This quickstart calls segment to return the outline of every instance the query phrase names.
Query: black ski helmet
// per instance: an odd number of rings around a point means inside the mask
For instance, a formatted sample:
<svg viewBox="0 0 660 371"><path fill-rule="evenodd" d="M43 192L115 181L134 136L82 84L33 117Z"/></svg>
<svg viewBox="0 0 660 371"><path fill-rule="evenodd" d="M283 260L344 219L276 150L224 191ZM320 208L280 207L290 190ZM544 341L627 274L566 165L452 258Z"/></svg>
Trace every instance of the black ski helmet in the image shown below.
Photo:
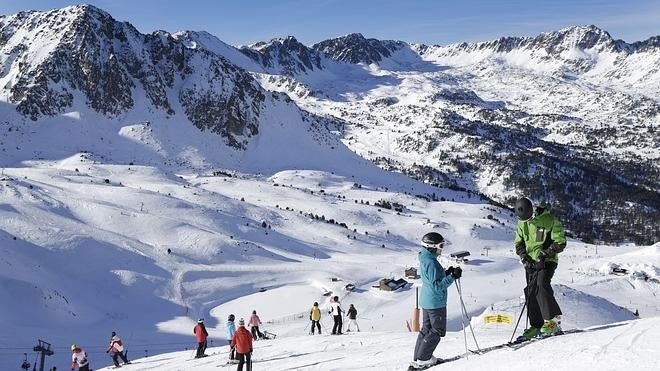
<svg viewBox="0 0 660 371"><path fill-rule="evenodd" d="M445 241L441 234L440 234L436 232L429 232L422 237L422 244L427 248L434 248L432 249L442 248Z"/></svg>
<svg viewBox="0 0 660 371"><path fill-rule="evenodd" d="M230 314L228 317L228 320L233 322L235 319L235 318L234 314Z"/></svg>
<svg viewBox="0 0 660 371"><path fill-rule="evenodd" d="M533 204L530 199L526 197L522 197L517 200L515 204L515 213L518 218L523 221L526 221L532 218L533 212Z"/></svg>

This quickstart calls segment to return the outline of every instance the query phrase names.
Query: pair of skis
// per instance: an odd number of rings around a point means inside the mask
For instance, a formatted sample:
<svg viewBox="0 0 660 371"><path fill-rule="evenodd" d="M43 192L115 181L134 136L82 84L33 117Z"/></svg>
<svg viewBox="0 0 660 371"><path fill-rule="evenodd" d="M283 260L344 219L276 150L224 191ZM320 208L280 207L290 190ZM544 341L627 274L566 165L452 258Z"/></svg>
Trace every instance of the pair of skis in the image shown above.
<svg viewBox="0 0 660 371"><path fill-rule="evenodd" d="M478 351L474 350L469 351L470 354L481 355L498 349L502 349L506 348L515 351L527 345L546 339L564 335L584 332L584 330L578 329L571 329L552 335L532 338L528 339L520 337L512 342L495 345L490 347L482 348ZM428 369L437 365L454 361L464 358L469 354L462 354L448 358L442 359L438 359L436 363L419 367L411 365L409 366L408 371L419 371Z"/></svg>

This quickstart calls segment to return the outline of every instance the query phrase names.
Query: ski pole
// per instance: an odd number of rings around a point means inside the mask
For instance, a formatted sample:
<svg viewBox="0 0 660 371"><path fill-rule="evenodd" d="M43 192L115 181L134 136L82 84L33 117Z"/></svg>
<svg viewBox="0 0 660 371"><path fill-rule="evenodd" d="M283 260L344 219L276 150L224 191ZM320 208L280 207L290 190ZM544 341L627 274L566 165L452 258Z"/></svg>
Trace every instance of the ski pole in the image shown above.
<svg viewBox="0 0 660 371"><path fill-rule="evenodd" d="M518 319L510 340L509 343L511 343L512 342L518 327L523 314L525 310L527 304L527 300L526 300L521 310L521 312Z"/></svg>
<svg viewBox="0 0 660 371"><path fill-rule="evenodd" d="M537 284L536 283L537 278L538 274L538 271L535 271L535 274L532 275L528 281L527 285L524 290L525 298L525 302L521 311L520 315L518 319L513 333L509 342L511 343L512 342L518 327L521 319L529 300L531 300L529 298L531 295L531 283ZM527 317L526 320L526 324L528 320L528 318ZM534 292L537 289L535 288Z"/></svg>
<svg viewBox="0 0 660 371"><path fill-rule="evenodd" d="M463 315L463 312L461 312L461 321L463 329L464 338L465 350L466 359L470 358L469 357L469 352L467 342L466 328ZM460 290L459 292L459 297L460 295Z"/></svg>
<svg viewBox="0 0 660 371"><path fill-rule="evenodd" d="M478 351L480 352L481 350L478 344L473 328L471 324L471 319L469 318L467 310L463 299L462 292L462 287L461 283L460 278L456 280L457 284L456 286L458 291L463 313L468 321L468 325L469 325L472 336Z"/></svg>

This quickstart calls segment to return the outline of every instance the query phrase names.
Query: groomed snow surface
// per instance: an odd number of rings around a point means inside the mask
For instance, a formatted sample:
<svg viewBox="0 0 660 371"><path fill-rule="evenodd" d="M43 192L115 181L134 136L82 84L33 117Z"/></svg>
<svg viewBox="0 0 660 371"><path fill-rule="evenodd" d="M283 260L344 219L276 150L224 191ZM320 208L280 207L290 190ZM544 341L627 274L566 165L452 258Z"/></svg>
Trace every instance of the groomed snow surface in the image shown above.
<svg viewBox="0 0 660 371"><path fill-rule="evenodd" d="M104 352L111 330L119 332L134 363L125 370L214 370L224 366L227 356L225 321L230 312L245 319L256 309L264 322L262 329L278 334L278 338L255 343L254 370L401 370L410 362L416 335L405 329L414 305L416 280L398 292L384 292L371 288L382 278L400 278L407 266L417 266L418 239L428 231L439 231L448 241L444 254L462 250L471 251L471 259L464 264L463 295L480 347L508 342L514 325L484 324L483 314L498 313L517 318L522 306L523 271L511 246L514 222L510 213L456 192L436 190L449 201L431 202L413 195L387 190L376 176L358 181L349 175L323 171L291 170L262 175L189 173L129 164L100 164L92 154L81 154L57 161L32 161L5 168L0 183L0 299L2 306L0 341L0 369L18 369L24 353L34 362L32 348L40 338L53 344L55 355L47 358L47 368L68 369L70 343L87 348L94 370L112 364ZM494 369L619 369L624 365L638 369L657 369L660 304L657 299L659 246L593 246L570 240L554 280L556 294L564 311L563 328L593 328L586 333L554 338L514 351L505 349L436 367L473 370ZM339 296L345 309L352 303L358 308L361 331L339 336L328 336L331 320L323 310L323 335L308 336L308 311L316 300L325 309L330 291ZM457 288L449 287L448 333L434 354L447 358L465 352ZM193 327L198 317L205 318L212 342L207 358L192 361ZM631 268L629 274L618 276L602 269L605 264ZM402 213L374 205L380 199L401 204ZM424 185L410 181L407 188L424 190ZM348 282L357 286L352 293L343 289ZM442 265L458 264L442 256ZM468 347L476 348L468 332Z"/></svg>
<svg viewBox="0 0 660 371"><path fill-rule="evenodd" d="M515 350L505 348L481 355L472 354L466 358L433 367L433 370L617 370L625 369L644 370L658 370L658 340L660 336L660 317L635 321L615 323L590 329L584 333L566 335L537 342ZM254 350L253 370L406 370L416 335L410 333L361 332L338 336L324 335L320 336L300 335L274 340L257 341ZM208 358L192 359L192 351L185 351L144 358L122 369L131 370L146 370L150 369L167 370L234 370L237 366L226 364L229 349L225 346L207 349ZM462 332L451 332L443 339L435 352L435 356L448 358L466 352ZM491 334L484 328L478 326L475 330L480 346L496 344L507 337L509 328L496 330ZM473 341L469 341L470 349L477 350Z"/></svg>

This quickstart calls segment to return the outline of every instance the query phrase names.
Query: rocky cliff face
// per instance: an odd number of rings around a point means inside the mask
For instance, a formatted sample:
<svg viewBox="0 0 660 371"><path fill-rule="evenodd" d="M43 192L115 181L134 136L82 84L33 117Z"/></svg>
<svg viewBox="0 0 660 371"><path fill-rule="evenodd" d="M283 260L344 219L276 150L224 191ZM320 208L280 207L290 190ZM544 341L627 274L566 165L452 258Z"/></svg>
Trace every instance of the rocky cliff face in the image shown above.
<svg viewBox="0 0 660 371"><path fill-rule="evenodd" d="M309 48L296 40L293 36L282 39L274 39L268 42L261 42L248 47L242 47L240 51L264 67L267 71L290 76L300 73L307 73L316 70L324 69L321 63L322 56L316 50Z"/></svg>
<svg viewBox="0 0 660 371"><path fill-rule="evenodd" d="M164 111L167 115L184 114L196 127L222 135L230 145L241 148L245 139L257 133L260 107L264 100L264 92L250 74L218 55L202 50L189 48L166 32L143 35L128 23L119 22L98 8L84 5L45 12L27 12L0 19L1 78L4 83L3 92L9 102L16 105L17 111L33 120L62 113L73 107L76 99L89 108L110 117L116 117L135 108L136 102L143 93L150 109Z"/></svg>
<svg viewBox="0 0 660 371"><path fill-rule="evenodd" d="M377 63L388 57L397 50L404 47L406 44L400 41L385 41L374 39L367 39L362 34L356 33L323 41L313 45L313 48L327 55L334 60L346 62L355 64L360 63L368 64Z"/></svg>

